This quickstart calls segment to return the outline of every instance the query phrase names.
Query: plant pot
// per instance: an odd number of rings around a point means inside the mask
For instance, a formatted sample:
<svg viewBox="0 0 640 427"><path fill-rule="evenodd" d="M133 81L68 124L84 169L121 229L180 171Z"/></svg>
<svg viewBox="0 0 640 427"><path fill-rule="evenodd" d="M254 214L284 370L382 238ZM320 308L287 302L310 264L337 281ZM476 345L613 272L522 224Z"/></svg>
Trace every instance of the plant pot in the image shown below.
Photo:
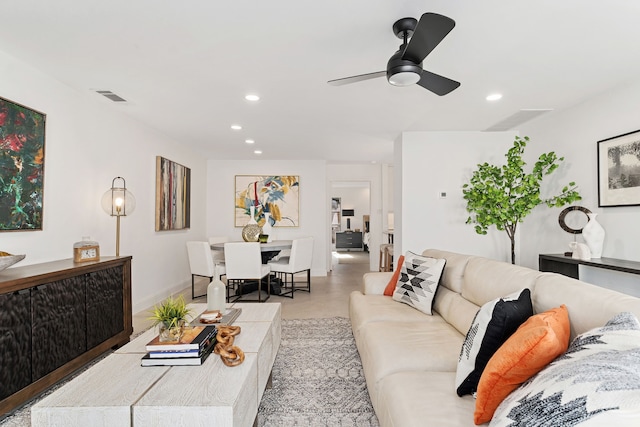
<svg viewBox="0 0 640 427"><path fill-rule="evenodd" d="M169 326L163 323L159 324L159 341L168 343L172 342L176 343L179 342L184 332L185 322L184 320L178 320L177 325Z"/></svg>

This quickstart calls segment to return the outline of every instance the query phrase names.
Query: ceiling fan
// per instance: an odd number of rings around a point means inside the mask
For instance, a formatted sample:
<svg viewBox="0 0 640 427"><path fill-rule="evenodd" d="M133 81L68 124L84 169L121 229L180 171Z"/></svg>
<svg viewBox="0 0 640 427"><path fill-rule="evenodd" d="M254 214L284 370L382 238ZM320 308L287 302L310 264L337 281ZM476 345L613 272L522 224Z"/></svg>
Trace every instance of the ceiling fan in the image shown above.
<svg viewBox="0 0 640 427"><path fill-rule="evenodd" d="M422 69L422 61L444 38L455 27L455 21L445 16L434 13L424 13L419 21L410 17L400 19L393 24L393 33L404 42L396 53L392 55L388 62L386 71L382 71L343 78L328 81L328 84L336 86L358 82L379 77L386 76L391 85L400 86L408 86L416 83L426 89L440 96L446 95L460 86L458 82Z"/></svg>

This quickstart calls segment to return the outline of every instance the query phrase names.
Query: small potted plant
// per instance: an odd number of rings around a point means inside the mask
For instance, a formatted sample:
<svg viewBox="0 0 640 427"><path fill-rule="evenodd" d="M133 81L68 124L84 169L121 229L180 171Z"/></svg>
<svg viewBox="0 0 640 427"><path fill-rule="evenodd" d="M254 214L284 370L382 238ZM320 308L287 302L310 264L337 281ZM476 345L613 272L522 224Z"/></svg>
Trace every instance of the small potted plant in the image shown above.
<svg viewBox="0 0 640 427"><path fill-rule="evenodd" d="M155 305L152 311L152 315L149 319L154 321L153 326L159 325L159 338L161 342L178 342L183 334L186 321L186 317L190 314L191 310L187 306L183 296L181 294L177 299L171 296L159 305Z"/></svg>

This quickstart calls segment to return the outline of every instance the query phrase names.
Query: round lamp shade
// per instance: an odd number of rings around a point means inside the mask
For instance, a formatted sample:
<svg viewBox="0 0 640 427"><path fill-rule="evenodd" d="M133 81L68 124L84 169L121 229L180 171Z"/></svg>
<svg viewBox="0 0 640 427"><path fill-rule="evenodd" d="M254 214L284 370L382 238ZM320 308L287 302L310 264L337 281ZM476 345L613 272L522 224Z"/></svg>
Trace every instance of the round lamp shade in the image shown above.
<svg viewBox="0 0 640 427"><path fill-rule="evenodd" d="M111 216L123 216L130 215L135 209L135 196L124 187L112 187L104 193L101 200L101 204L104 211Z"/></svg>

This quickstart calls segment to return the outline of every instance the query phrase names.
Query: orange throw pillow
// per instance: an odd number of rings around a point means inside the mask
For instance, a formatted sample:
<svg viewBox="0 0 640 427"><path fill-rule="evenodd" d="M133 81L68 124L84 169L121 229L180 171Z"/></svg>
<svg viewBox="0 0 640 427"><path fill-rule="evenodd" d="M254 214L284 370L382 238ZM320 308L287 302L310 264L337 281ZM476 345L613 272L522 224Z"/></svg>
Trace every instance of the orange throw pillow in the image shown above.
<svg viewBox="0 0 640 427"><path fill-rule="evenodd" d="M396 269L390 280L387 285L384 291L384 296L393 296L398 280L402 266L404 262L404 255L401 255L398 260L396 264Z"/></svg>
<svg viewBox="0 0 640 427"><path fill-rule="evenodd" d="M496 352L488 362L478 384L474 420L477 425L490 421L499 404L514 390L568 349L570 331L568 313L566 305L561 306L539 314L532 316L519 327L516 331Z"/></svg>

